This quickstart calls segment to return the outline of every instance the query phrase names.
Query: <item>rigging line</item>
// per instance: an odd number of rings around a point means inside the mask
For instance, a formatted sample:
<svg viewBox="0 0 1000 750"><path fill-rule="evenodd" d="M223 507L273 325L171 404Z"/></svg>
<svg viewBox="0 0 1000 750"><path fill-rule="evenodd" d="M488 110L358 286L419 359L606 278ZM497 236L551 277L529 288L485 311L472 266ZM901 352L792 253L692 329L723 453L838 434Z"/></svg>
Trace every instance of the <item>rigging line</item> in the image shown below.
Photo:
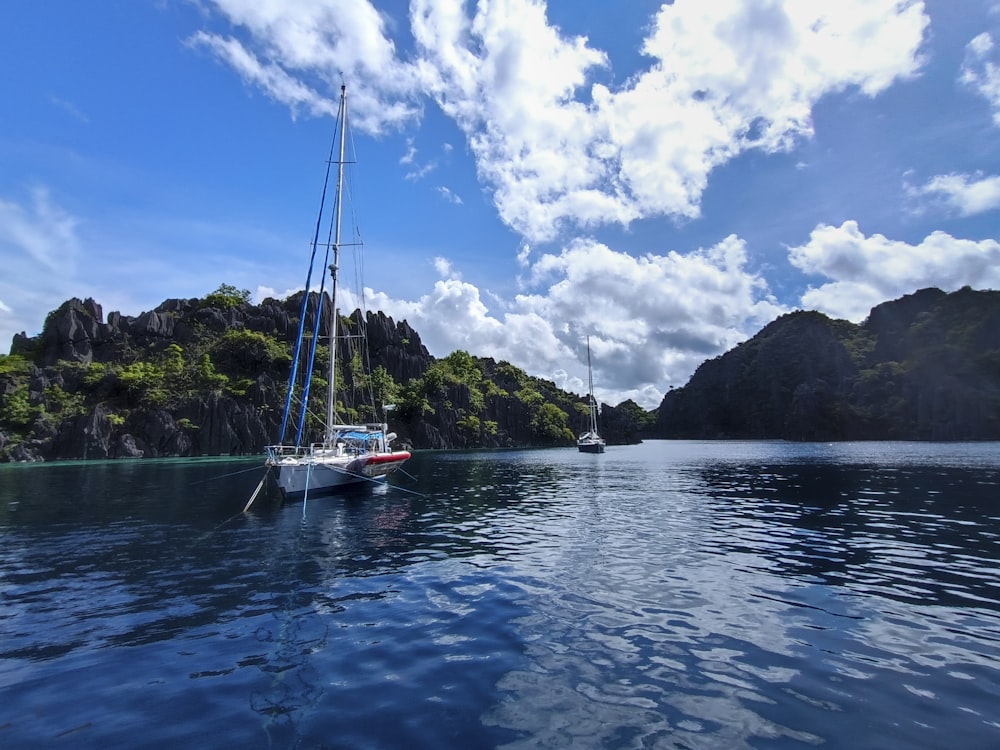
<svg viewBox="0 0 1000 750"><path fill-rule="evenodd" d="M358 178L355 170L345 169L341 194L338 199L341 205L348 203L351 220L352 243L340 243L339 248L350 247L352 251L353 267L353 288L356 305L360 312L359 321L359 334L352 337L362 339L359 349L362 357L365 374L369 376L367 387L362 386L373 406L373 419L384 421L384 417L374 402L374 393L371 386L370 376L372 372L370 350L365 340L366 336L368 310L364 287L364 262L363 241L358 221L355 196L355 186ZM346 133L351 155L344 157L344 165L357 163L355 136L352 129ZM350 334L345 334L344 339L347 345Z"/></svg>
<svg viewBox="0 0 1000 750"><path fill-rule="evenodd" d="M337 328L337 311L332 305L338 292L334 286L337 282L330 267L330 260L331 248L339 257L339 247L333 243L339 242L339 237L335 236L336 223L342 202L341 187L335 195L335 203L329 219L325 246L323 278L320 290L322 295L326 284L327 270L331 271L331 308L330 323L327 330L329 353L332 363L336 358ZM336 394L333 393L333 412L331 416L335 422L336 402ZM348 128L345 127L340 129L342 139ZM338 170L342 169L342 161L338 161ZM323 441L327 440L328 436L324 430ZM319 333L319 325L317 324L316 330L317 340ZM312 372L314 358L310 363L310 372ZM338 155L338 159L343 160L342 156ZM343 115L346 119L346 110Z"/></svg>
<svg viewBox="0 0 1000 750"><path fill-rule="evenodd" d="M300 321L293 353L292 366L278 441L283 444L291 407L291 403L297 378L298 368L307 309L308 289L311 282L312 267L312 260L307 275L306 286L300 311ZM315 244L313 250L313 258L315 255Z"/></svg>
<svg viewBox="0 0 1000 750"><path fill-rule="evenodd" d="M353 240L351 244L354 272L354 291L357 298L357 307L361 310L363 315L367 313L364 291L364 244L358 219L357 208L358 202L355 197L355 187L359 177L355 170L345 170L345 183L344 190L348 197L351 221L351 231ZM354 132L350 131L347 136L350 144L351 157L345 164L358 164ZM341 247L346 246L342 242Z"/></svg>
<svg viewBox="0 0 1000 750"><path fill-rule="evenodd" d="M253 467L235 472L220 475L189 483L189 486L197 485L224 478L230 477L257 470L260 468L258 464Z"/></svg>
<svg viewBox="0 0 1000 750"><path fill-rule="evenodd" d="M267 470L249 499L242 512L246 513L251 507L261 491L264 487L270 471L270 466Z"/></svg>
<svg viewBox="0 0 1000 750"><path fill-rule="evenodd" d="M364 291L364 267L365 259L364 244L357 216L356 205L357 203L354 198L353 187L354 177L352 173L348 182L347 188L350 198L352 241L351 245L354 275L354 289L358 299L358 308L367 313Z"/></svg>
<svg viewBox="0 0 1000 750"><path fill-rule="evenodd" d="M417 481L416 477L410 474L401 467L400 467L396 469L396 471L401 473L408 477L409 478L414 481Z"/></svg>
<svg viewBox="0 0 1000 750"><path fill-rule="evenodd" d="M334 149L336 142L336 135L337 129L335 129L327 162L317 221L313 239L310 262L300 314L300 319L288 389L278 442L283 444L289 414L292 394L297 377L298 364L300 356L311 278L314 265L317 245L321 227ZM343 113L342 107L337 119L338 126Z"/></svg>
<svg viewBox="0 0 1000 750"><path fill-rule="evenodd" d="M364 364L364 371L368 375L366 391L369 401L372 405L373 417L376 421L385 421L385 415L379 404L375 404L374 391L371 376L373 372L371 361L371 355L367 340L367 327L368 309L364 283L365 273L365 261L364 244L356 210L357 202L354 198L357 177L353 170L348 176L346 191L350 197L351 225L354 241L352 245L352 253L354 261L354 286L357 296L357 305L360 312L359 328L361 341L360 347ZM352 131L349 135L352 152L356 154L354 135ZM357 161L356 156L352 164Z"/></svg>
<svg viewBox="0 0 1000 750"><path fill-rule="evenodd" d="M269 475L271 469L267 469L260 483L247 504L242 511L233 515L216 525L215 527L198 538L193 544L200 543L214 533L234 520L243 516L251 506L258 495ZM259 469L259 466L253 468Z"/></svg>
<svg viewBox="0 0 1000 750"><path fill-rule="evenodd" d="M405 493L416 495L420 497L428 497L422 493L395 485L389 483L387 479L382 480L370 477L363 474L335 467L327 467L332 470L343 474L368 481L380 486L384 486L391 489L398 490ZM402 469L396 469L397 472Z"/></svg>
<svg viewBox="0 0 1000 750"><path fill-rule="evenodd" d="M425 494L396 485L391 484L386 480L385 485L386 487L392 490L400 491L405 493L415 495L422 498L428 498Z"/></svg>
<svg viewBox="0 0 1000 750"><path fill-rule="evenodd" d="M311 417L317 420L321 420L322 419L320 415L311 409L307 409L306 412L307 416Z"/></svg>
<svg viewBox="0 0 1000 750"><path fill-rule="evenodd" d="M303 376L302 395L299 404L301 408L296 430L295 446L300 447L305 422L303 414L307 406L312 380L312 366L316 343L318 339L318 329L322 306L322 292L317 299L312 331L312 341L310 345L310 354L309 363ZM307 296L312 297L311 293L307 291Z"/></svg>
<svg viewBox="0 0 1000 750"><path fill-rule="evenodd" d="M306 374L305 383L296 438L296 446L300 445L305 424L309 393L311 386L314 369L315 357L322 320L322 312L325 295L324 290L326 278L326 267L325 262L329 255L329 249L327 248L317 305L313 339L311 344L309 362Z"/></svg>

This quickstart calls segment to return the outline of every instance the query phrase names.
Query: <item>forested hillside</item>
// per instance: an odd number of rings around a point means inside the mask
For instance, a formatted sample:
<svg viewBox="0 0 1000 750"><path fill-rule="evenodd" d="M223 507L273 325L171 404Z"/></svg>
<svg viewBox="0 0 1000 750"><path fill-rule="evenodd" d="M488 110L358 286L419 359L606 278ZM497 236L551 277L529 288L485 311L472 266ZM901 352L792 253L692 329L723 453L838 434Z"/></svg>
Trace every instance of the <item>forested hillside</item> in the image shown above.
<svg viewBox="0 0 1000 750"><path fill-rule="evenodd" d="M812 440L1000 440L1000 292L963 289L951 294L929 288L875 307L860 326L813 312L795 312L777 319L752 338L723 355L702 364L685 387L667 393L658 410L655 436L667 438L730 438Z"/></svg>
<svg viewBox="0 0 1000 750"><path fill-rule="evenodd" d="M171 300L134 318L111 312L106 318L95 300L70 300L50 314L39 337L15 336L10 355L0 355L0 460L254 454L276 438L303 296L251 304L248 292L224 285L203 299ZM837 440L1000 440L1000 292L963 289L950 294L930 288L875 307L860 326L807 310L784 315L729 352L703 363L684 387L669 391L656 411L646 411L632 401L601 408L601 431L611 445L634 443L646 438ZM403 442L416 449L570 446L587 421L586 400L507 363L458 350L439 360L431 356L407 321L397 323L383 314L355 312L342 320L341 331L367 330L373 374L365 376L355 345L342 338L338 352L338 410L342 418L362 421L375 418L362 407L361 392L371 389L381 403L396 405L387 418ZM311 411L320 415L330 352L325 343L332 318L325 314L314 370Z"/></svg>
<svg viewBox="0 0 1000 750"><path fill-rule="evenodd" d="M0 356L0 460L259 454L277 433L302 301L301 293L281 301L270 299L252 306L248 292L225 285L203 299L171 300L134 318L111 312L105 320L99 303L72 299L50 314L39 337L16 336L9 356ZM366 326L373 372L366 377L360 359L362 352L350 339L339 341L337 374L339 415L344 419L365 421L376 417L362 408L361 392L371 388L380 403L396 405L388 420L402 441L417 449L570 445L585 423L587 402L509 364L457 351L440 360L431 356L407 322L396 323L381 313L355 313L342 320L341 330L356 332ZM611 441L636 441L653 417L627 405L619 412L607 406ZM321 414L329 362L328 335L332 318L328 311L320 325L321 337L313 374L311 413ZM319 439L317 419L311 439Z"/></svg>

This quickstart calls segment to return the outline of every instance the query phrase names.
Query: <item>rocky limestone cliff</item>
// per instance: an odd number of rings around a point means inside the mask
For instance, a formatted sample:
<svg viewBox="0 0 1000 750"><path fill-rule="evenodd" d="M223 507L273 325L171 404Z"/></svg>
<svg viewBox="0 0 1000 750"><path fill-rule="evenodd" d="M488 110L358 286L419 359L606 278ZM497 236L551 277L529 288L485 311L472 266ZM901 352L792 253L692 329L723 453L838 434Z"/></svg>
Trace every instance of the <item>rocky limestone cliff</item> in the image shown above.
<svg viewBox="0 0 1000 750"><path fill-rule="evenodd" d="M0 460L13 461L260 453L277 435L303 299L301 292L285 300L266 300L258 305L227 299L172 299L135 317L103 312L95 300L69 300L49 315L38 337L15 336L10 357L0 358ZM875 307L861 326L809 311L784 315L729 352L702 364L685 387L669 391L656 411L649 413L631 402L602 406L599 429L610 444L631 444L645 437L819 440L1000 440L1000 293L967 289L950 294L930 288ZM356 311L342 321L351 330L367 327L371 365L383 367L399 389L400 407L389 415L390 427L412 448L490 448L571 445L586 423L586 398L565 392L506 363L468 355L435 361L406 321L397 323L383 314ZM356 344L342 339L338 349L338 399L348 411L358 408L363 385L351 366ZM320 327L321 342L327 340L332 317L327 304ZM315 377L326 378L318 362Z"/></svg>
<svg viewBox="0 0 1000 750"><path fill-rule="evenodd" d="M264 339L249 341L264 348L219 345L228 331L256 332L271 337L288 349L297 332L302 298L301 293L283 301L267 300L260 305L240 304L223 308L210 306L198 299L170 299L154 309L133 317L111 311L105 321L101 306L92 299L71 299L49 314L40 337L15 336L10 356L30 362L20 379L0 376L0 404L9 413L13 401L23 401L26 409L46 414L25 427L27 438L13 445L10 433L0 425L0 452L9 460L49 460L57 458L101 458L257 454L275 437L288 374L288 363L271 358ZM168 356L171 345L183 351L210 351L211 367L222 371L215 378L240 381L239 391L207 387L164 404L138 402L122 376L123 367ZM378 361L397 379L420 376L432 359L418 336L405 321L397 324L381 313L369 313L364 320ZM61 405L52 401L74 401L75 413L55 420ZM325 337L332 319L328 305L320 328ZM356 310L348 320L356 328L362 320L361 312ZM348 346L341 355L349 358L354 351ZM115 365L103 370L96 365Z"/></svg>
<svg viewBox="0 0 1000 750"><path fill-rule="evenodd" d="M0 375L0 460L29 460L255 454L277 438L290 368L290 353L299 328L303 294L283 300L268 299L258 305L226 298L172 299L133 318L113 311L104 320L102 307L93 300L69 300L49 315L39 337L16 336L7 366L21 369ZM469 357L484 380L473 386L440 373L428 383L422 380L435 363L408 322L395 322L381 312L363 314L356 310L341 323L350 332L366 328L370 365L383 368L397 386L411 389L421 408L402 406L388 417L403 444L418 448L522 447L536 445L571 445L584 399L529 376L506 363ZM349 337L338 340L338 400L348 412L359 408L367 385L352 365L360 339ZM639 433L632 418L621 421L622 431L603 430L610 442L637 442ZM320 361L333 319L327 303L320 324ZM317 362L314 376L325 382L327 365ZM320 440L316 422L305 440ZM314 402L313 414L325 408Z"/></svg>
<svg viewBox="0 0 1000 750"><path fill-rule="evenodd" d="M812 312L796 312L780 317L747 342L700 366L686 386L667 393L658 410L654 434L659 437L818 440L878 439L973 440L1000 440L1000 292L963 290L950 294L931 288L875 307L864 324L856 325Z"/></svg>

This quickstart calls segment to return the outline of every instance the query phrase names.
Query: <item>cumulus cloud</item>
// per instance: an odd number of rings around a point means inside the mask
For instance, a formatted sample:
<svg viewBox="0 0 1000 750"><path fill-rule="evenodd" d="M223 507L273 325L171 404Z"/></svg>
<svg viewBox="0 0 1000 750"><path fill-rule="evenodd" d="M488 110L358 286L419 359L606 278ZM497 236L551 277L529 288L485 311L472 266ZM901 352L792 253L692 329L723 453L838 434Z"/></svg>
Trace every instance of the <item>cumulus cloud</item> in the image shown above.
<svg viewBox="0 0 1000 750"><path fill-rule="evenodd" d="M199 31L188 40L191 45L204 47L237 71L246 82L256 84L275 100L289 106L293 113L304 107L311 115L327 115L336 113L338 105L310 87L295 78L276 64L263 62L237 39L225 38Z"/></svg>
<svg viewBox="0 0 1000 750"><path fill-rule="evenodd" d="M630 253L592 239L565 239L600 227L665 216L695 218L712 171L750 149L780 153L812 135L811 108L825 95L850 89L869 97L919 72L927 16L919 0L676 0L651 15L641 50L645 67L612 85L610 57L590 40L552 25L541 0L457 3L452 0L411 0L408 19L394 19L369 0L312 0L295 4L273 0L203 0L216 14L188 43L233 69L244 81L299 114L330 115L342 80L348 83L354 127L372 134L419 125L424 106L434 105L458 126L501 219L524 238L516 253L521 293L507 300L469 282L444 258L434 260L439 278L430 291L411 301L367 289L367 307L410 322L437 357L460 349L504 359L580 394L586 389L586 337L590 335L598 397L612 404L631 397L646 408L656 406L669 386L682 385L700 363L731 348L787 309L775 300L760 273L749 266L746 243L735 235L697 250ZM866 239L850 221L839 228L818 226L807 244L790 252L800 270L831 280L803 296L805 306L833 309L841 291L861 309L932 281L942 287L945 269L966 279L978 257L998 267L995 247L934 234L916 248L875 235ZM415 179L434 164L419 166L412 139L399 163ZM932 265L946 248L962 274ZM57 244L18 244L25 259L36 246L42 259ZM0 287L0 305L17 309L7 287ZM43 208L15 209L32 212L38 229ZM0 214L7 237L12 232L6 212ZM355 304L355 297L344 295L342 308Z"/></svg>
<svg viewBox="0 0 1000 750"><path fill-rule="evenodd" d="M460 279L461 275L454 269L450 261L446 258L438 256L433 261L435 270L438 274L446 279Z"/></svg>
<svg viewBox="0 0 1000 750"><path fill-rule="evenodd" d="M372 80L375 85L351 88L353 118L357 127L375 134L419 116L419 107L414 103L413 93L419 90L415 67L397 60L394 41L388 38L385 17L369 2L362 0L346 3L335 0L319 0L307 3L290 3L253 0L211 0L212 4L245 38L205 31L196 32L188 41L193 46L205 49L230 66L249 84L257 87L295 112L302 108L312 114L336 113L337 94L342 81Z"/></svg>
<svg viewBox="0 0 1000 750"><path fill-rule="evenodd" d="M821 96L853 86L872 97L897 79L914 75L920 66L918 52L927 22L920 3L875 2L803 3L766 0L704 3L693 0L679 0L660 9L643 50L656 63L625 89L615 93L596 85L594 95L618 160L617 183L626 186L628 203L639 215L673 214L694 218L711 170L750 148L779 152L812 133L811 108Z"/></svg>
<svg viewBox="0 0 1000 750"><path fill-rule="evenodd" d="M690 253L647 254L638 259L595 241L576 241L556 253L543 254L528 265L525 282L530 289L492 311L477 286L460 280L449 262L437 258L437 272L446 277L436 283L432 292L415 301L403 301L369 291L369 305L413 324L432 353L441 357L459 348L505 360L574 392L585 392L586 362L582 341L591 336L598 396L615 405L629 397L649 409L657 405L670 385L682 385L705 358L719 355L786 310L771 297L762 278L746 269L746 248L742 240L730 236L715 246Z"/></svg>
<svg viewBox="0 0 1000 750"><path fill-rule="evenodd" d="M909 190L915 197L928 197L932 200L941 201L946 207L962 216L969 216L1000 208L1000 176L966 175L953 173L946 175L939 175L934 177L921 187Z"/></svg>
<svg viewBox="0 0 1000 750"><path fill-rule="evenodd" d="M411 0L409 22L415 49L403 60L389 34L395 30L368 0L345 4L329 0L295 4L241 0L213 0L216 7L249 38L245 42L202 31L193 38L279 100L318 112L329 106L306 82L339 83L342 70L348 80L365 80L354 106L363 126L373 131L420 117L420 102L428 95L464 132L481 180L491 189L500 219L531 241L552 241L565 229L629 224L637 219L661 216L696 217L710 171L748 149L783 150L811 133L811 108L821 96L853 87L872 97L897 80L915 75L921 66L920 47L929 21L919 0L717 0L678 0L653 15L642 50L651 64L615 89L594 82L596 74L609 68L609 57L584 37L568 35L548 21L545 2L528 0L462 4L447 0Z"/></svg>
<svg viewBox="0 0 1000 750"><path fill-rule="evenodd" d="M994 124L1000 126L1000 67L997 62L998 56L995 44L991 35L985 31L968 43L960 77L961 82L969 86L988 101L993 111Z"/></svg>
<svg viewBox="0 0 1000 750"><path fill-rule="evenodd" d="M789 250L790 263L807 274L823 276L831 281L809 288L802 298L802 306L856 322L862 321L874 305L912 292L916 289L934 286L950 292L969 284L981 288L1000 288L1000 243L990 239L977 241L955 238L944 232L933 232L916 245L889 239L879 234L865 236L854 221L848 221L837 227L820 225L813 230L807 243Z"/></svg>
<svg viewBox="0 0 1000 750"><path fill-rule="evenodd" d="M710 171L747 149L782 150L811 133L810 107L823 95L852 86L874 96L899 78L914 75L920 66L918 52L927 23L921 3L891 1L820 3L734 0L710 3L682 0L660 8L642 50L654 63L617 91L600 84L588 85L588 73L607 64L606 56L582 38L566 38L546 22L543 4L527 1L481 5L471 20L456 12L453 4L422 0L413 27L428 65L439 75L432 79L439 104L465 131L485 181L492 186L500 217L531 240L552 240L567 223L584 228L662 215L696 217Z"/></svg>

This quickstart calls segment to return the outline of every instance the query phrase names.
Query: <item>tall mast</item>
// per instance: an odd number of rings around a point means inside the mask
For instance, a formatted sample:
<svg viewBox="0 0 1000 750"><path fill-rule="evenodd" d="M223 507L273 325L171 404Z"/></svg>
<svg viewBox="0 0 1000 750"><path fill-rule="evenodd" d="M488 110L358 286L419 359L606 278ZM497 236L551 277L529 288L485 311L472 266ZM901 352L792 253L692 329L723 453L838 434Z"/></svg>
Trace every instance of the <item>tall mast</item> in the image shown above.
<svg viewBox="0 0 1000 750"><path fill-rule="evenodd" d="M591 354L589 340L589 334L587 338L588 366L589 394L589 406L591 422L591 432L597 432L596 413L596 404L593 393L593 382L591 360Z"/></svg>
<svg viewBox="0 0 1000 750"><path fill-rule="evenodd" d="M347 111L346 98L346 85L342 84L340 103L340 138L337 185L335 205L335 229L333 251L333 260L329 268L331 275L332 320L330 330L330 361L328 377L327 417L326 422L325 441L328 445L333 440L332 427L335 421L335 386L337 331L339 320L339 311L336 300L341 236L341 217Z"/></svg>

